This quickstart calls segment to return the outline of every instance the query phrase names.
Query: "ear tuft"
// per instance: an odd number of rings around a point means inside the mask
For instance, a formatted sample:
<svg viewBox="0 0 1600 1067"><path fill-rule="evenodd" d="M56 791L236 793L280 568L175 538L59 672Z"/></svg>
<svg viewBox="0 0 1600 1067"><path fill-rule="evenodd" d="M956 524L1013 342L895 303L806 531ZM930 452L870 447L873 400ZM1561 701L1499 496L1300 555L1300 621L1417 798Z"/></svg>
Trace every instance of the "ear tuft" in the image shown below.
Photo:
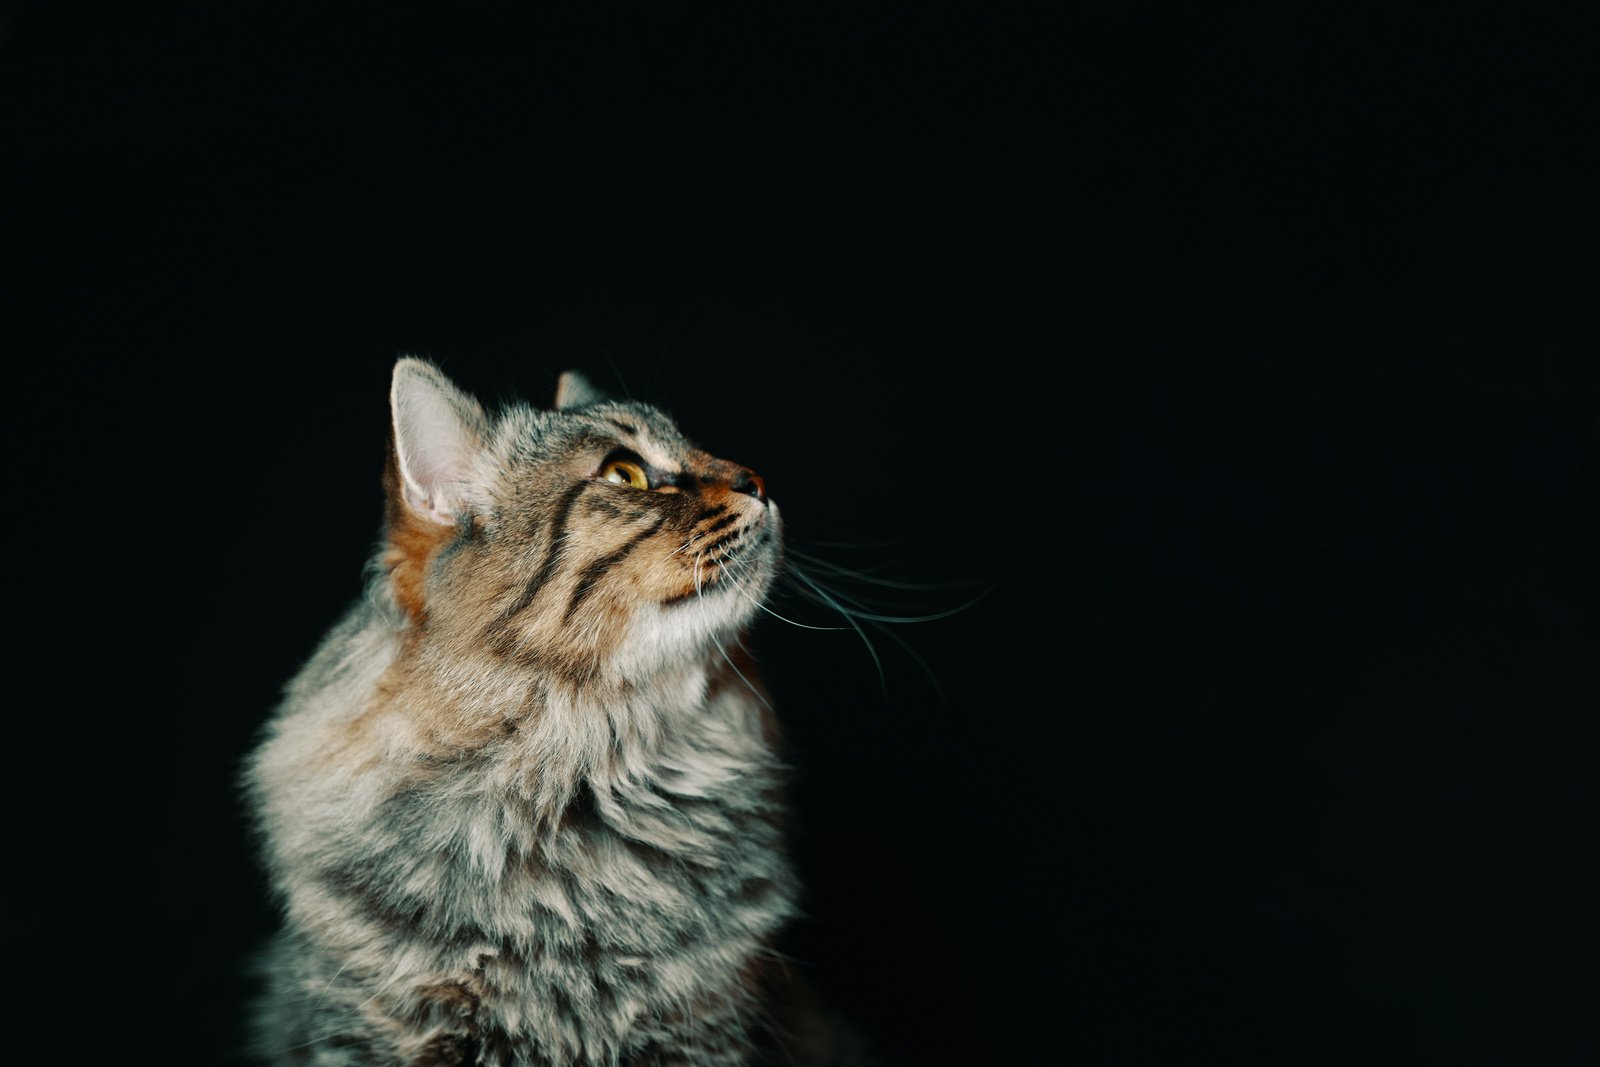
<svg viewBox="0 0 1600 1067"><path fill-rule="evenodd" d="M555 407L558 411L586 406L603 401L608 398L601 391L597 389L579 371L569 370L559 376L555 396Z"/></svg>
<svg viewBox="0 0 1600 1067"><path fill-rule="evenodd" d="M487 432L487 417L476 400L456 387L435 365L420 359L406 356L395 363L391 389L391 408L396 459L406 506L416 515L441 524L455 523L472 484L474 461L484 445Z"/></svg>

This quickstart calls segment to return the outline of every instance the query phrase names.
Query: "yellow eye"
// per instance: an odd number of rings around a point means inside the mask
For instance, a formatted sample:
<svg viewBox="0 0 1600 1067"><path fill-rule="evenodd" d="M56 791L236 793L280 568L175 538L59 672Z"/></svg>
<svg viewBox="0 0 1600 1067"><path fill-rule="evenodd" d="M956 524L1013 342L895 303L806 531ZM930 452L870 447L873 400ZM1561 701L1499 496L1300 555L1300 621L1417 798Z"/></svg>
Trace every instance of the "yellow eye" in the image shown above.
<svg viewBox="0 0 1600 1067"><path fill-rule="evenodd" d="M599 471L599 479L629 486L638 489L649 489L649 481L643 469L634 463L624 460L608 460Z"/></svg>

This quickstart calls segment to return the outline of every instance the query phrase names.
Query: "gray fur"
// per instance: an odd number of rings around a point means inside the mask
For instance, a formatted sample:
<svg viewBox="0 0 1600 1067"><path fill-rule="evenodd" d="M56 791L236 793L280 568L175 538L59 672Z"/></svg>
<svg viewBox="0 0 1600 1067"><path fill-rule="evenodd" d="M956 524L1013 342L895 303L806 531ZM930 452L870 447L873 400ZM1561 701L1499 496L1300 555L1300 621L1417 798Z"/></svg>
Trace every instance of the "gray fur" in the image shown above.
<svg viewBox="0 0 1600 1067"><path fill-rule="evenodd" d="M783 845L782 767L771 746L764 698L736 661L737 643L778 567L779 514L766 499L726 491L740 469L696 450L657 409L603 400L580 381L559 412L515 406L452 440L482 440L476 454L454 463L444 542L424 568L425 612L408 613L397 593L396 530L436 502L406 471L366 596L334 627L293 682L243 776L284 924L262 961L267 988L257 1012L257 1050L270 1064L729 1065L763 1062L846 1062L840 1039L782 1002L772 939L794 912L796 885ZM696 474L704 495L644 491L594 480L598 463L620 445L669 474ZM395 377L441 390L429 411L480 411L431 366L402 360ZM730 547L713 550L705 513L713 501L738 520ZM430 441L399 441L399 454L426 455ZM696 596L667 597L683 580Z"/></svg>

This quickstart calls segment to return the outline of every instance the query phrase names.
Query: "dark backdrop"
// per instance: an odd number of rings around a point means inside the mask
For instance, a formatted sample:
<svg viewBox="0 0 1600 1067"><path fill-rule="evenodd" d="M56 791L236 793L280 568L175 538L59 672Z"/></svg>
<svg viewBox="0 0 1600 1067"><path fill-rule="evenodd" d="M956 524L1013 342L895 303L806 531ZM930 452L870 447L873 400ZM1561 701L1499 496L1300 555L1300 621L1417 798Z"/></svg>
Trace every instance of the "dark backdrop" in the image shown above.
<svg viewBox="0 0 1600 1067"><path fill-rule="evenodd" d="M148 1051L165 1062L233 1063L245 956L271 926L232 780L278 690L356 591L377 526L388 368L399 353L430 355L483 398L545 400L562 368L666 406L702 444L763 472L814 575L881 614L949 616L852 632L760 623L751 637L789 728L807 909L789 951L894 1063L1593 1063L1597 944L1595 598L1589 575L1597 452L1592 187L1577 166L1593 135L1577 102L1590 58L1579 34L1532 14L1384 5L729 6L463 5L425 16L404 5L128 5L12 4L0 25L4 170L12 598L25 700L13 708L9 963L27 993L12 1019L56 1063ZM787 591L777 608L809 626L841 626L838 615Z"/></svg>

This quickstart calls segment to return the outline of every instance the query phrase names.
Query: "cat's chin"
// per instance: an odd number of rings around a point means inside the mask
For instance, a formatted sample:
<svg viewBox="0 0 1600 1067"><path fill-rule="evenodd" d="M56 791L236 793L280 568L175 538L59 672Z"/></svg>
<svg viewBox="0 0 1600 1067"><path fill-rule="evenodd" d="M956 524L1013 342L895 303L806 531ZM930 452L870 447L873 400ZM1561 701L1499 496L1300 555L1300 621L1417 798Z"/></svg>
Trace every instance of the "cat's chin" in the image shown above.
<svg viewBox="0 0 1600 1067"><path fill-rule="evenodd" d="M735 577L725 577L699 590L695 595L681 598L661 607L660 618L669 628L681 632L694 643L699 643L707 635L715 639L730 637L745 627L761 612L770 581L771 569L769 564L763 563L757 570Z"/></svg>
<svg viewBox="0 0 1600 1067"><path fill-rule="evenodd" d="M637 680L706 662L724 660L740 635L760 613L777 565L775 551L756 561L751 561L746 572L708 584L692 594L635 611L627 639L622 643L614 666L626 677Z"/></svg>

